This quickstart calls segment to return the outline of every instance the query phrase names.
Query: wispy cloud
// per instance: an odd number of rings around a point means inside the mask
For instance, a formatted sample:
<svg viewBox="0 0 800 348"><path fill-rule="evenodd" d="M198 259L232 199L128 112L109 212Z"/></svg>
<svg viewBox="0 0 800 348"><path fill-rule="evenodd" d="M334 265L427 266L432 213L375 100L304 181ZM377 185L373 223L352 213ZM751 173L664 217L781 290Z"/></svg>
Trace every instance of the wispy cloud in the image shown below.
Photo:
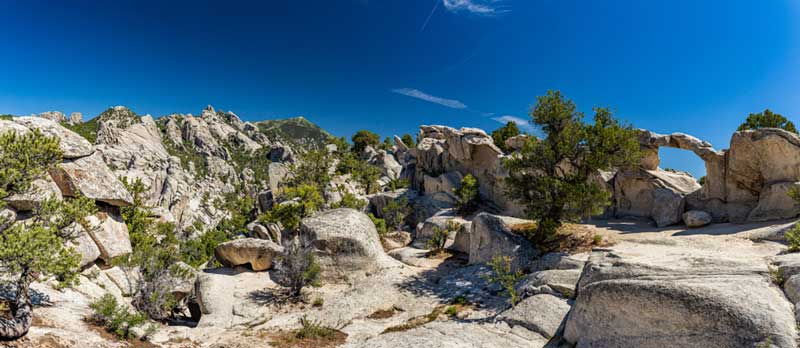
<svg viewBox="0 0 800 348"><path fill-rule="evenodd" d="M443 4L447 10L454 12L466 11L471 13L485 15L493 15L506 11L497 6L497 3L501 0L442 0Z"/></svg>
<svg viewBox="0 0 800 348"><path fill-rule="evenodd" d="M438 7L439 3L439 0L436 0L434 6L424 22L420 29L420 32L423 32Z"/></svg>
<svg viewBox="0 0 800 348"><path fill-rule="evenodd" d="M532 133L536 130L531 123L527 120L516 116L508 115L492 118L494 120L500 123L504 124L510 122L516 123L519 128L529 133Z"/></svg>
<svg viewBox="0 0 800 348"><path fill-rule="evenodd" d="M460 101L451 99L447 99L431 95L416 89L408 88L401 88L397 89L393 89L392 92L403 95L423 100L429 102L439 104L446 107L457 109L466 109L468 105L466 105Z"/></svg>

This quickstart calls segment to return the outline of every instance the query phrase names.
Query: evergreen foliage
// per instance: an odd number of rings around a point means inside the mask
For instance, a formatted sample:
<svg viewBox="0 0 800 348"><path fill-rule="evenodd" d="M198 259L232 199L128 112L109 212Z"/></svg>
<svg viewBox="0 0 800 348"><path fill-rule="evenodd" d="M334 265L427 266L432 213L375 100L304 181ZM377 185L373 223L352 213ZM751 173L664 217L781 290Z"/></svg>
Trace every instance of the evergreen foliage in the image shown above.
<svg viewBox="0 0 800 348"><path fill-rule="evenodd" d="M504 152L509 152L510 150L505 143L506 140L512 137L520 134L519 128L515 122L508 121L507 124L493 131L491 135L494 141L495 145L499 148Z"/></svg>
<svg viewBox="0 0 800 348"><path fill-rule="evenodd" d="M611 194L588 179L597 171L636 164L640 155L636 130L616 120L608 109L595 108L594 124L584 124L583 117L572 101L566 99L557 91L548 91L547 95L539 97L530 114L534 124L542 129L546 137L542 139L529 138L521 151L503 163L512 175L506 181L506 189L508 196L525 205L527 216L538 221L537 228L541 235L553 236L564 221L571 221L601 213L603 208L609 205Z"/></svg>
<svg viewBox="0 0 800 348"><path fill-rule="evenodd" d="M748 130L753 130L761 128L779 128L794 133L798 133L794 124L782 115L775 113L768 109L764 110L766 111L754 114L753 113L749 114L745 122L740 125L737 130L739 131Z"/></svg>

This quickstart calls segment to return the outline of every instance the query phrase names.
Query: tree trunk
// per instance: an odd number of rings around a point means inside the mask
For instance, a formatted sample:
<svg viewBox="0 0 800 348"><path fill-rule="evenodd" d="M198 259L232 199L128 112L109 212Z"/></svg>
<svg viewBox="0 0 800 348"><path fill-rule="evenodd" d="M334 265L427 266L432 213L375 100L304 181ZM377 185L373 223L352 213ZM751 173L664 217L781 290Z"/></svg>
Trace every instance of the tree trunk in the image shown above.
<svg viewBox="0 0 800 348"><path fill-rule="evenodd" d="M32 322L32 308L29 293L29 287L30 283L27 269L23 273L17 283L17 292L15 300L11 307L12 319L4 318L0 318L0 339L5 340L12 340L17 339L27 334Z"/></svg>

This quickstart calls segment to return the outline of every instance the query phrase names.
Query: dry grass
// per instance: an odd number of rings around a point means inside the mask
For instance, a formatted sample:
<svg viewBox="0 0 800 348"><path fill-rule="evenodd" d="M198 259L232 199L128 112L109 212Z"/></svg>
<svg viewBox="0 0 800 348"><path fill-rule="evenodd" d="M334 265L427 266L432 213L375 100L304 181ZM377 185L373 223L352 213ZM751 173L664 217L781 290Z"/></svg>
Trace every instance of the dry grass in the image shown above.
<svg viewBox="0 0 800 348"><path fill-rule="evenodd" d="M402 312L402 310L394 306L391 308L378 310L366 317L369 319L377 320L390 318L397 314L398 312Z"/></svg>
<svg viewBox="0 0 800 348"><path fill-rule="evenodd" d="M339 330L321 325L318 321L304 317L300 320L302 327L293 331L281 332L271 337L273 346L281 348L321 348L334 347L344 343L348 335Z"/></svg>
<svg viewBox="0 0 800 348"><path fill-rule="evenodd" d="M461 313L474 308L471 304L461 301L457 301L450 305L441 305L436 307L428 314L412 318L400 325L390 327L384 330L383 333L400 332L407 331L424 325L434 321L440 318L447 318L458 317Z"/></svg>
<svg viewBox="0 0 800 348"><path fill-rule="evenodd" d="M528 239L542 252L551 252L560 251L574 253L589 251L596 247L602 247L611 245L610 241L602 235L598 229L591 225L571 223L564 223L559 229L556 236L545 241L534 239L536 226L538 225L534 222L511 225L510 230L514 233L524 236Z"/></svg>

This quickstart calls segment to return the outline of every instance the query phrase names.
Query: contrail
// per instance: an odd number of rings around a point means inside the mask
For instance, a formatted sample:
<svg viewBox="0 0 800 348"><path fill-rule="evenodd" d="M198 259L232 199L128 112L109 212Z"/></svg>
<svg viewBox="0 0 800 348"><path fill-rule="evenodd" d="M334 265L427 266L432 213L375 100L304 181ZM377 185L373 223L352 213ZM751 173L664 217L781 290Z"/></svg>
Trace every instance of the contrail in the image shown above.
<svg viewBox="0 0 800 348"><path fill-rule="evenodd" d="M433 8L429 15L423 24L420 30L420 33L423 32L433 15L436 9L438 8L439 0L436 0Z"/></svg>

